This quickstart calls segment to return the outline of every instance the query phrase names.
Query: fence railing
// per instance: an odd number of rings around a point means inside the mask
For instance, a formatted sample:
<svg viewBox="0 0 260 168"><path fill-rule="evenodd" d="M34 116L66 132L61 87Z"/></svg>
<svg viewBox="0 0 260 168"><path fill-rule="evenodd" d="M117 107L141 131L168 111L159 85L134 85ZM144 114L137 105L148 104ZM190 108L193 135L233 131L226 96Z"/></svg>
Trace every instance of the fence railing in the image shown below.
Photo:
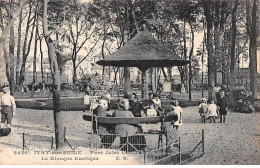
<svg viewBox="0 0 260 168"><path fill-rule="evenodd" d="M43 150L51 150L55 149L56 144L55 143L54 137L52 136L36 135L23 133L22 136L22 144L23 150L33 150L38 149ZM64 141L65 145L68 145L69 146L71 150L75 150L74 146L73 148L72 146L66 137L66 127L64 127L64 135L63 133Z"/></svg>
<svg viewBox="0 0 260 168"><path fill-rule="evenodd" d="M181 134L176 142L171 144L167 146L166 143L165 137L162 139L163 134L136 134L131 136L121 137L115 134L93 135L91 144L92 148L96 149L104 149L102 148L111 149L124 151L128 154L138 163L143 164L153 164L157 165L172 164L184 164L196 158L201 157L204 153L204 129L200 132L194 132ZM147 141L150 139L150 142Z"/></svg>
<svg viewBox="0 0 260 168"><path fill-rule="evenodd" d="M52 150L54 147L54 138L52 137L38 135L34 135L28 134L23 133L22 140L23 151L24 150L28 150L43 149Z"/></svg>

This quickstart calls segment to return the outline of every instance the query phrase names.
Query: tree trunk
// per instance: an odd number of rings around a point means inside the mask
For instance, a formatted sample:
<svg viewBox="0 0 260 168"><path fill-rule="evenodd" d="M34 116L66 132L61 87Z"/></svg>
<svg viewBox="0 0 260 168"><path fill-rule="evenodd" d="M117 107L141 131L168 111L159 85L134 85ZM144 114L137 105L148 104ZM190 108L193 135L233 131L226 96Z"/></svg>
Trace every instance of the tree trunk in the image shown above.
<svg viewBox="0 0 260 168"><path fill-rule="evenodd" d="M252 93L254 98L257 98L257 42L256 40L259 34L259 31L257 34L257 7L259 3L258 2L260 1L254 0L253 2L252 13L252 17L250 37L250 54L249 52L250 58L250 66L249 64L250 72L250 89Z"/></svg>
<svg viewBox="0 0 260 168"><path fill-rule="evenodd" d="M73 58L72 60L73 70L73 84L75 84L77 80L77 72L76 63L76 59Z"/></svg>
<svg viewBox="0 0 260 168"><path fill-rule="evenodd" d="M124 94L128 94L130 91L130 71L129 67L124 67L124 76L123 74L124 78ZM124 44L126 44L128 40L128 30L127 32L125 28L124 35Z"/></svg>
<svg viewBox="0 0 260 168"><path fill-rule="evenodd" d="M229 99L230 107L232 107L234 106L233 95L234 86L235 76L234 69L235 71L235 62L236 62L235 58L235 54L236 38L236 34L237 30L236 23L236 13L238 5L238 0L236 0L234 6L234 7L232 11L232 17L231 24L232 22L231 28L232 32L231 41L231 52L230 56L231 62L230 69L229 86L230 90Z"/></svg>
<svg viewBox="0 0 260 168"><path fill-rule="evenodd" d="M21 47L21 39L22 33L21 35L22 20L23 22L22 13L22 9L19 16L18 34L17 48L17 52L16 65L16 85L19 85L20 71L20 65L21 57L20 59Z"/></svg>
<svg viewBox="0 0 260 168"><path fill-rule="evenodd" d="M34 50L33 65L33 79L32 92L34 95L35 87L35 86L37 82L36 66L37 50L38 34L39 34L38 31L38 3L36 6L37 9L35 11L36 27L35 38L34 46Z"/></svg>
<svg viewBox="0 0 260 168"><path fill-rule="evenodd" d="M11 94L12 95L14 94L15 86L15 60L14 53L15 43L14 30L14 26L12 25L10 29L10 33L9 46L9 52L10 62L8 62L8 66L10 67L10 78L9 82ZM14 3L13 0L11 0L10 3L9 20L11 20L13 16L12 17L14 10L14 6L13 8Z"/></svg>
<svg viewBox="0 0 260 168"><path fill-rule="evenodd" d="M62 116L60 109L60 71L58 65L57 59L53 42L50 37L48 32L47 13L47 0L44 0L43 11L43 26L44 34L46 41L46 42L48 49L48 54L50 62L50 66L52 75L53 83L53 91L52 89L53 95L53 99L54 119L55 133L56 149L59 150L60 150L64 148L64 129L63 125Z"/></svg>
<svg viewBox="0 0 260 168"><path fill-rule="evenodd" d="M45 83L44 70L45 67L42 67L46 64L43 63L43 55L42 46L42 42L43 38L40 39L40 45L39 43L40 48L40 52L41 62L41 74L42 78L43 88L41 89L45 89L45 85L44 87ZM39 38L39 33L38 36Z"/></svg>
<svg viewBox="0 0 260 168"><path fill-rule="evenodd" d="M184 21L183 36L183 50L184 58L186 61L187 57L187 51L186 36L186 21ZM187 93L188 91L187 87L188 85L188 80L187 75L188 77L187 70L187 65L185 65L184 68L184 85L186 89Z"/></svg>
<svg viewBox="0 0 260 168"><path fill-rule="evenodd" d="M204 98L204 60L205 48L206 38L205 27L205 23L203 20L203 36L202 49L202 53L201 58L202 56L202 63L201 61L202 66L202 70L201 83L202 98Z"/></svg>
<svg viewBox="0 0 260 168"><path fill-rule="evenodd" d="M191 32L191 47L189 57L190 64L189 65L189 98L190 102L192 98L191 99L191 94L192 88L191 90L192 86L191 88L192 82L192 64L191 66L192 62L192 59L191 59L193 55L194 43L194 32L191 21L189 24L190 24Z"/></svg>
<svg viewBox="0 0 260 168"><path fill-rule="evenodd" d="M29 8L29 12L28 16L27 23L25 31L25 35L24 39L22 56L23 54L21 69L20 69L19 86L22 87L23 85L23 83L25 79L25 69L27 57L28 56L27 53L29 54L28 50L29 51L30 50L29 46L27 46L27 43L29 34L30 24L31 17L32 11L32 5L30 0ZM33 27L32 29L32 33L33 35ZM32 37L32 36L31 34L31 39ZM27 51L26 49L28 47Z"/></svg>
<svg viewBox="0 0 260 168"><path fill-rule="evenodd" d="M203 0L203 2L204 14L206 18L207 28L207 39L206 46L208 54L208 97L211 101L213 98L216 102L216 97L214 87L215 89L215 78L214 74L215 70L214 65L214 56L213 52L214 52L213 48L212 39L212 27L213 29L212 22L213 20L211 6L211 2L207 1L208 0Z"/></svg>
<svg viewBox="0 0 260 168"><path fill-rule="evenodd" d="M215 85L217 82L217 77L220 66L219 65L219 59L221 58L220 55L220 41L218 40L220 40L219 36L220 38L220 16L219 18L220 12L219 13L220 9L220 4L221 4L220 0L217 0L215 3L215 11L214 28L214 40L215 44L214 57L215 75L214 73L215 79Z"/></svg>
<svg viewBox="0 0 260 168"><path fill-rule="evenodd" d="M163 67L161 67L162 72L164 76L165 81L169 82L170 81L168 76L167 75L165 71L165 68Z"/></svg>
<svg viewBox="0 0 260 168"><path fill-rule="evenodd" d="M224 54L225 52L224 47L225 49L224 45L225 46L223 42L224 40L225 42L224 35L225 18L224 15L225 17L225 13L224 6L225 8L225 4L222 0L221 7L220 18L219 35L218 39L219 43L219 53L220 51L219 56L220 57L219 61L221 61L221 66L220 64L222 76L221 78L221 82L224 83L226 83L225 69L226 65L225 63L226 59L225 60L226 56Z"/></svg>

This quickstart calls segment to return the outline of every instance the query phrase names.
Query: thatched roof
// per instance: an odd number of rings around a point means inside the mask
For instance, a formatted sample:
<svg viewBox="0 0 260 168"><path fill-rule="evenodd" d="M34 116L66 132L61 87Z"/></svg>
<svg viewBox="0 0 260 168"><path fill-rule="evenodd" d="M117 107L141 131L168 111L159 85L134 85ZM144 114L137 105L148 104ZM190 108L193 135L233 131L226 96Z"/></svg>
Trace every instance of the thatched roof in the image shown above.
<svg viewBox="0 0 260 168"><path fill-rule="evenodd" d="M167 46L161 43L155 38L154 38L150 32L146 31L139 31L136 36L132 39L125 45L121 47L118 51L102 60L98 61L97 60L97 64L106 66L129 67L136 67L140 68L147 67L145 68L154 67L161 67L186 65L190 62L181 58L171 51L169 50Z"/></svg>

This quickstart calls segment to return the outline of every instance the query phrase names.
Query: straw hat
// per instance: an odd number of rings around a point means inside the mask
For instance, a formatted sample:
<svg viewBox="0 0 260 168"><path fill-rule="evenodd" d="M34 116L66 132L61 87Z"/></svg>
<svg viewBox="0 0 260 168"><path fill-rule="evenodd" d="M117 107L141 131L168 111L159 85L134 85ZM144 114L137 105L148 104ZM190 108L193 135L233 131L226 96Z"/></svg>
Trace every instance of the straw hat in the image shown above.
<svg viewBox="0 0 260 168"><path fill-rule="evenodd" d="M2 89L5 94L6 92L11 90L10 89L9 87L5 87Z"/></svg>

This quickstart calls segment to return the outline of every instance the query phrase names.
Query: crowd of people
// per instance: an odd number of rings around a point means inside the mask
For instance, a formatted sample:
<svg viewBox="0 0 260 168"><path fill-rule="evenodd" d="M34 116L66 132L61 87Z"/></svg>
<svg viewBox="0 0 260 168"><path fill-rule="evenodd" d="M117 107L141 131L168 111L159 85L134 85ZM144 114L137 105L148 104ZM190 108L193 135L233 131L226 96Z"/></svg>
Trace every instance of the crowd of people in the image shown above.
<svg viewBox="0 0 260 168"><path fill-rule="evenodd" d="M142 117L161 116L165 116L170 114L174 114L178 116L178 120L171 122L164 122L161 126L162 131L165 133L168 147L168 151L175 144L178 139L178 128L182 123L181 112L182 114L182 109L179 105L179 100L171 100L171 108L163 109L159 94L153 93L149 93L148 99L140 101L136 93L126 94L118 99L116 105L116 109L111 110L111 97L108 91L104 91L100 97L95 96L95 92L91 92L90 90L85 91L84 104L85 110L89 105L94 116L111 117L118 117L122 118L133 117ZM135 144L135 149L141 150L146 147L146 141L144 136L135 136L136 133L142 134L143 132L142 126L137 124L118 124L114 125L104 124L99 124L97 129L97 124L93 124L93 131L99 133L103 147L110 147L116 137L115 135L120 135L120 146L124 145L126 141L126 137L129 137L130 143ZM135 143L137 141L139 145Z"/></svg>
<svg viewBox="0 0 260 168"><path fill-rule="evenodd" d="M207 118L211 119L210 120L210 122L216 122L216 119L219 115L220 119L220 123L225 123L226 118L224 117L227 115L228 103L228 99L225 95L225 91L224 90L220 90L218 94L220 95L218 96L217 97L217 101L216 105L214 99L212 99L208 101L207 100L206 98L202 98L199 107L199 112L201 117L201 121L204 123L205 123ZM209 101L209 105L208 103Z"/></svg>

